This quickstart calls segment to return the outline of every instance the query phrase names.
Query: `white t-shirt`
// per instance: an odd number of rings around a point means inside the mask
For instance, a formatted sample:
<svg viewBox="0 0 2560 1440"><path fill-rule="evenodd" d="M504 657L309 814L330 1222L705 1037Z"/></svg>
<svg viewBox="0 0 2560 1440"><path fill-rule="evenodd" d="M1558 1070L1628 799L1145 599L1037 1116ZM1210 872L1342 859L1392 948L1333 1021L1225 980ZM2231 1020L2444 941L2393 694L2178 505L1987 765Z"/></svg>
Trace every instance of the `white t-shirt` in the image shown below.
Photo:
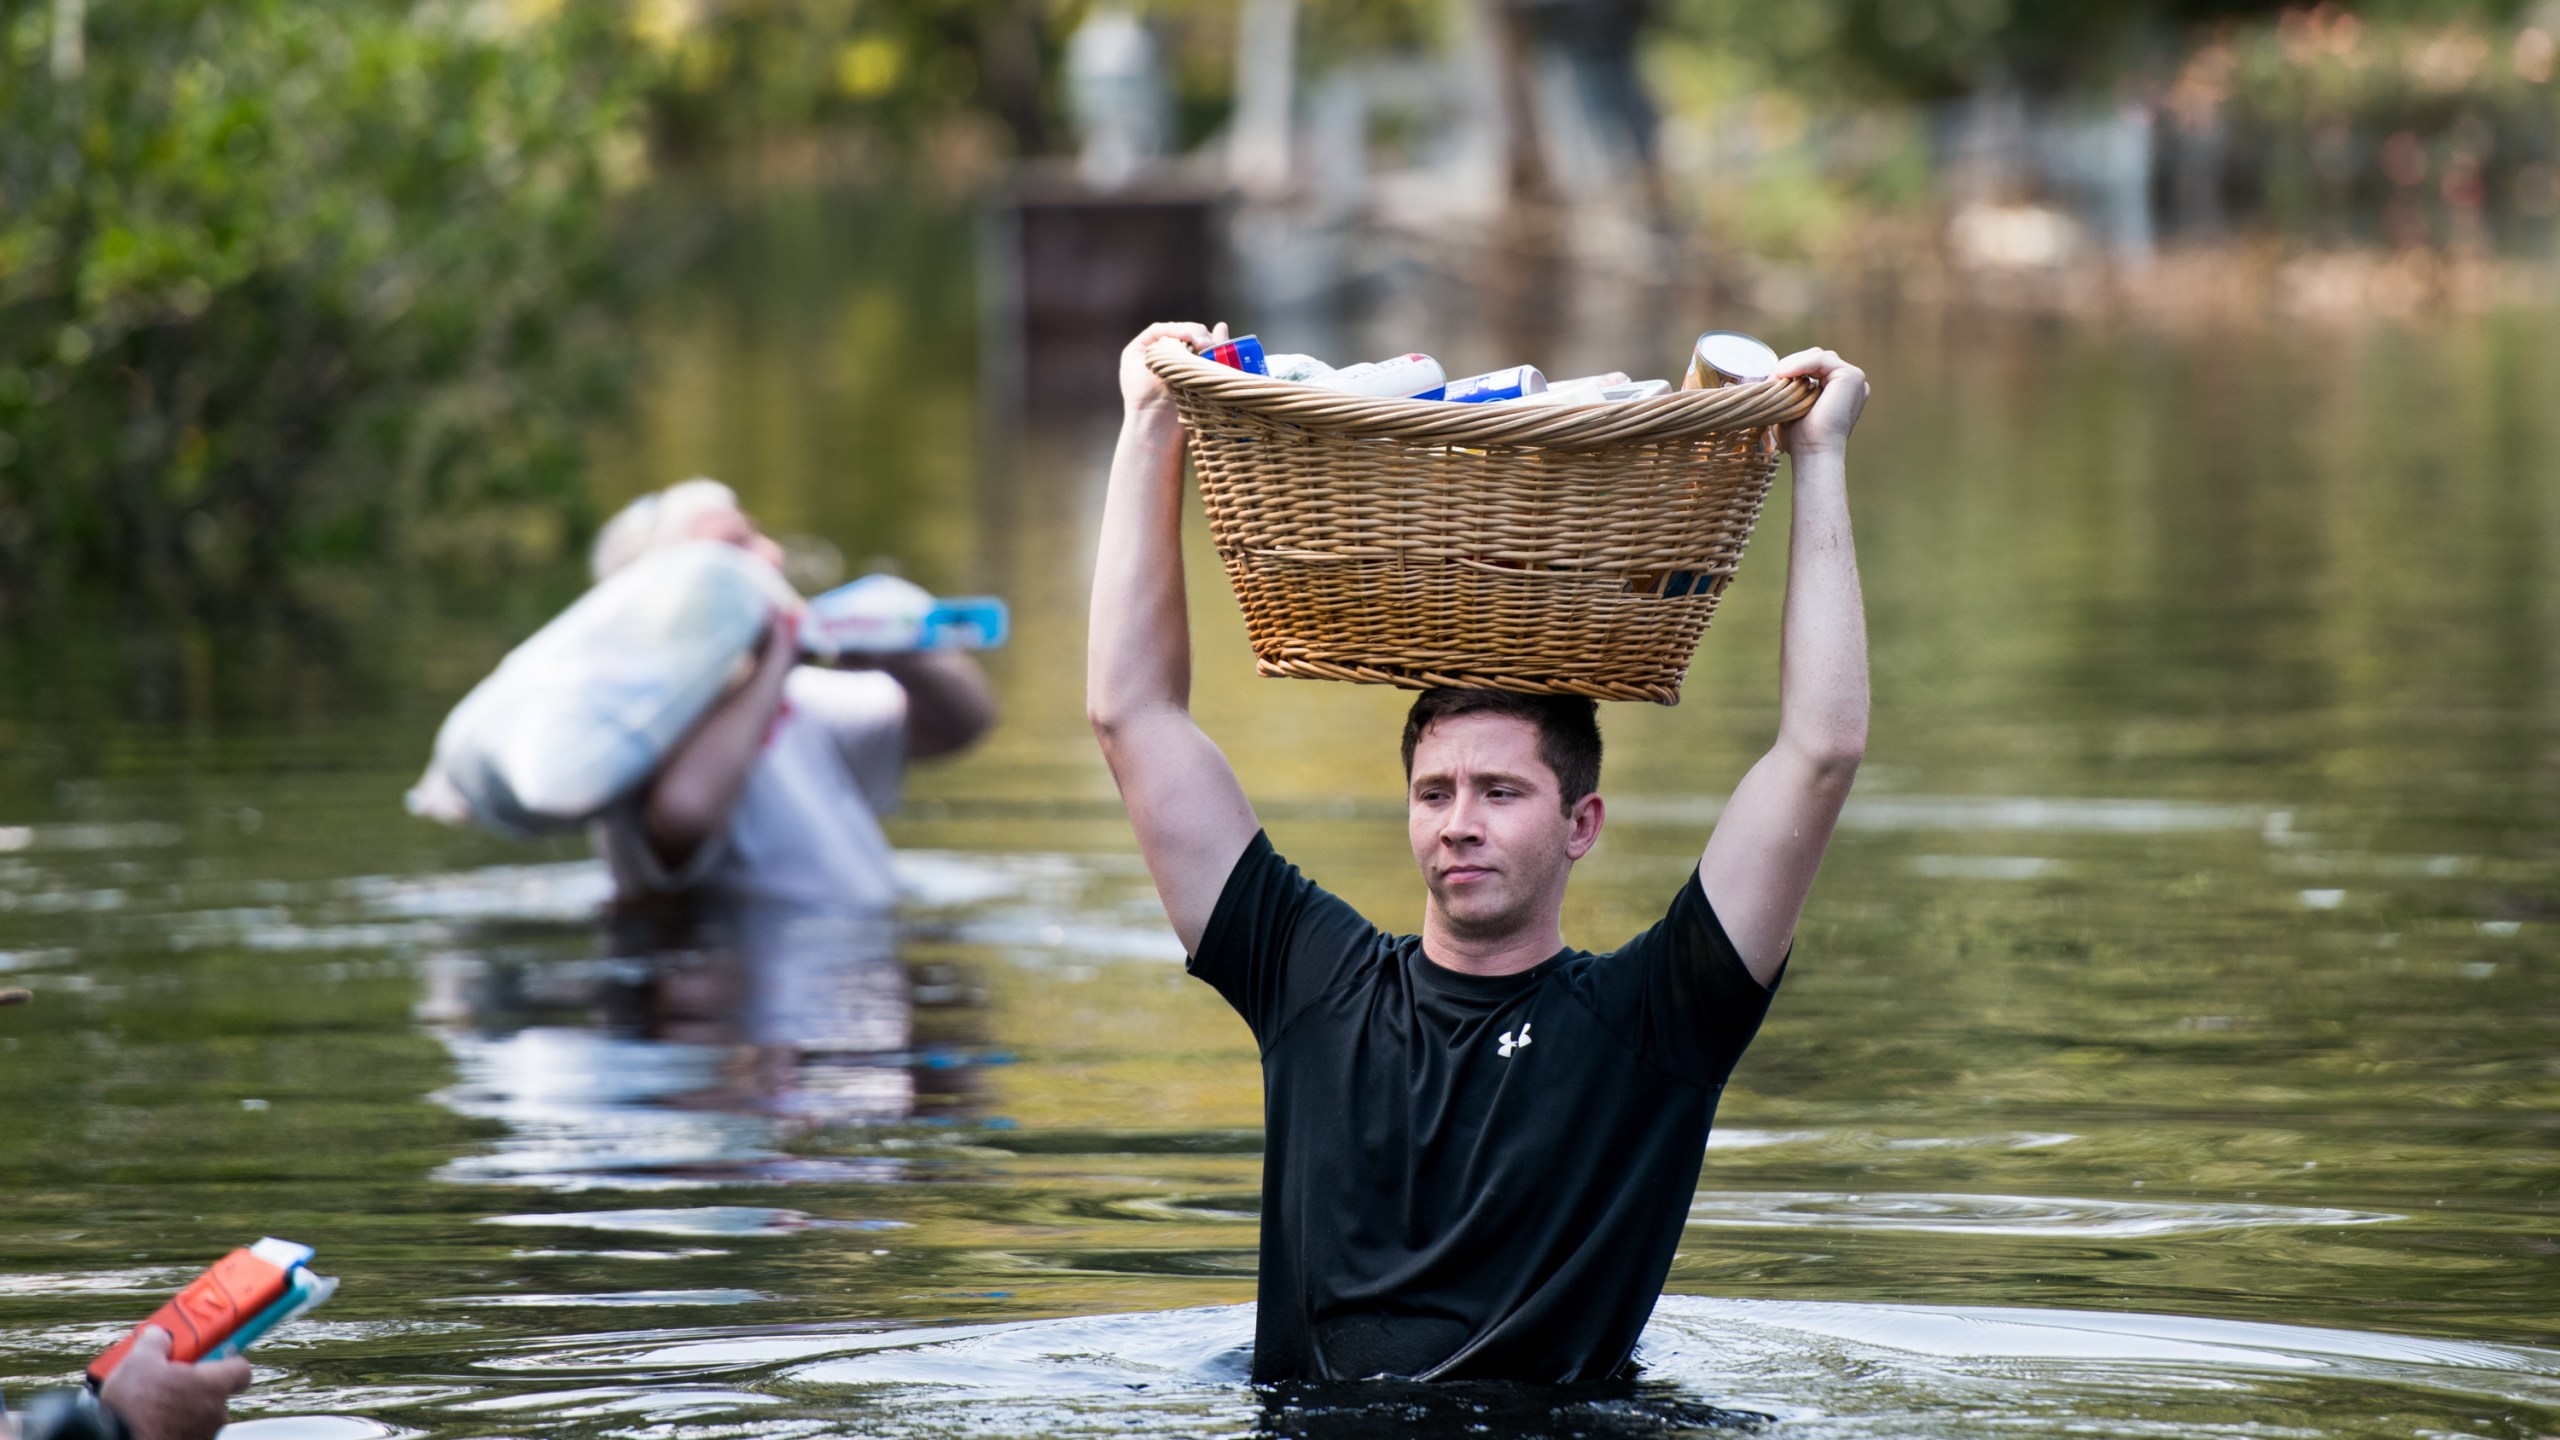
<svg viewBox="0 0 2560 1440"><path fill-rule="evenodd" d="M623 897L694 891L723 898L869 910L883 910L896 900L891 849L878 819L897 805L904 763L907 699L903 687L881 671L834 671L800 665L785 678L784 701L725 830L703 843L680 870L667 870L646 838L639 794L611 809L592 826L593 837Z"/></svg>

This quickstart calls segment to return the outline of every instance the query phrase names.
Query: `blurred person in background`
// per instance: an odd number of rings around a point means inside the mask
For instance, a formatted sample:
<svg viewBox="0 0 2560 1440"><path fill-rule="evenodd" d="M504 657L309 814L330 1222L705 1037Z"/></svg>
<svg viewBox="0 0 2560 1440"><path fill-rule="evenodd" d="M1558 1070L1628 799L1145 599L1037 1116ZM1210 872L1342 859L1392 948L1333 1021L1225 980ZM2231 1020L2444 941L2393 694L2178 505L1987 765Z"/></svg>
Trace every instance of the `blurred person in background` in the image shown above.
<svg viewBox="0 0 2560 1440"><path fill-rule="evenodd" d="M879 820L896 806L908 762L956 753L982 737L996 719L993 695L976 661L957 652L931 651L873 657L869 668L831 669L799 664L796 614L777 613L750 674L714 707L641 790L594 822L592 833L623 901L683 893L725 899L878 910L895 900L890 847ZM714 480L693 479L633 501L606 524L593 547L592 571L598 582L661 547L702 539L731 544L780 569L784 551L741 509L734 491Z"/></svg>
<svg viewBox="0 0 2560 1440"><path fill-rule="evenodd" d="M166 1329L150 1326L98 1391L60 1391L40 1396L24 1413L12 1415L0 1406L0 1440L211 1440L228 1422L228 1397L245 1389L253 1376L248 1360L239 1357L190 1363L171 1360L172 1337Z"/></svg>

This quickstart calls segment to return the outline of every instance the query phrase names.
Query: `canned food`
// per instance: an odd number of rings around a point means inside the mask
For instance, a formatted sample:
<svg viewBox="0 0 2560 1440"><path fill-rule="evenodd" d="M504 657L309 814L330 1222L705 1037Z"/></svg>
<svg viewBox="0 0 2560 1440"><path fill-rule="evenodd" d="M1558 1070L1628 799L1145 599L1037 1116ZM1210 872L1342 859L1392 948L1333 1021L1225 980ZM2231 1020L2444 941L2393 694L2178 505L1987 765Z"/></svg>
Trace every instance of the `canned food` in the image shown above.
<svg viewBox="0 0 2560 1440"><path fill-rule="evenodd" d="M1747 334L1729 331L1710 331L1698 336L1681 388L1685 390L1720 388L1725 385L1752 383L1772 378L1779 359L1772 347Z"/></svg>
<svg viewBox="0 0 2560 1440"><path fill-rule="evenodd" d="M1545 391L1549 385L1542 371L1533 366L1520 365L1448 382L1442 398L1450 402L1479 403L1514 399Z"/></svg>
<svg viewBox="0 0 2560 1440"><path fill-rule="evenodd" d="M1245 335L1215 345L1204 354L1218 363L1252 374L1266 376L1270 373L1263 348L1256 335Z"/></svg>

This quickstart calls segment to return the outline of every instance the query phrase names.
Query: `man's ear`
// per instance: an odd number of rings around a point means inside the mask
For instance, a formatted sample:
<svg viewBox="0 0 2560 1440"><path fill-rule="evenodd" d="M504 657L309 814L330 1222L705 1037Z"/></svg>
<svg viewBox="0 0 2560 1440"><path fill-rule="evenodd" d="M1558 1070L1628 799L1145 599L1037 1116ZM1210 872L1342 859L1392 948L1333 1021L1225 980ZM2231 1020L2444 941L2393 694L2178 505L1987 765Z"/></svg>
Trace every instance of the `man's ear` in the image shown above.
<svg viewBox="0 0 2560 1440"><path fill-rule="evenodd" d="M1605 821L1605 807L1600 795L1593 793L1584 796L1573 805L1568 813L1571 828L1567 844L1568 858L1578 861L1596 845Z"/></svg>

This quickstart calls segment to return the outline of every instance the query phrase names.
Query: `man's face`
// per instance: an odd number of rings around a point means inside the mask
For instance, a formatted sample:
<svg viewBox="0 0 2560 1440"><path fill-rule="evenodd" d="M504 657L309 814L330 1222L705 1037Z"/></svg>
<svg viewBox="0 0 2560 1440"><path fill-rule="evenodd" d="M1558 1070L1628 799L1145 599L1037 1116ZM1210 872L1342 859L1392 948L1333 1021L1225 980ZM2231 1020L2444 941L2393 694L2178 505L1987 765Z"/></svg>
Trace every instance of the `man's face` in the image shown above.
<svg viewBox="0 0 2560 1440"><path fill-rule="evenodd" d="M1472 939L1499 940L1540 923L1558 906L1571 866L1597 842L1602 809L1597 796L1584 796L1567 812L1555 774L1539 754L1537 728L1529 720L1475 712L1436 720L1417 742L1408 793L1408 836L1435 910L1452 933Z"/></svg>
<svg viewBox="0 0 2560 1440"><path fill-rule="evenodd" d="M686 538L697 540L716 540L745 550L779 570L784 566L784 553L779 543L763 533L751 518L736 508L713 508L693 516L686 526Z"/></svg>

